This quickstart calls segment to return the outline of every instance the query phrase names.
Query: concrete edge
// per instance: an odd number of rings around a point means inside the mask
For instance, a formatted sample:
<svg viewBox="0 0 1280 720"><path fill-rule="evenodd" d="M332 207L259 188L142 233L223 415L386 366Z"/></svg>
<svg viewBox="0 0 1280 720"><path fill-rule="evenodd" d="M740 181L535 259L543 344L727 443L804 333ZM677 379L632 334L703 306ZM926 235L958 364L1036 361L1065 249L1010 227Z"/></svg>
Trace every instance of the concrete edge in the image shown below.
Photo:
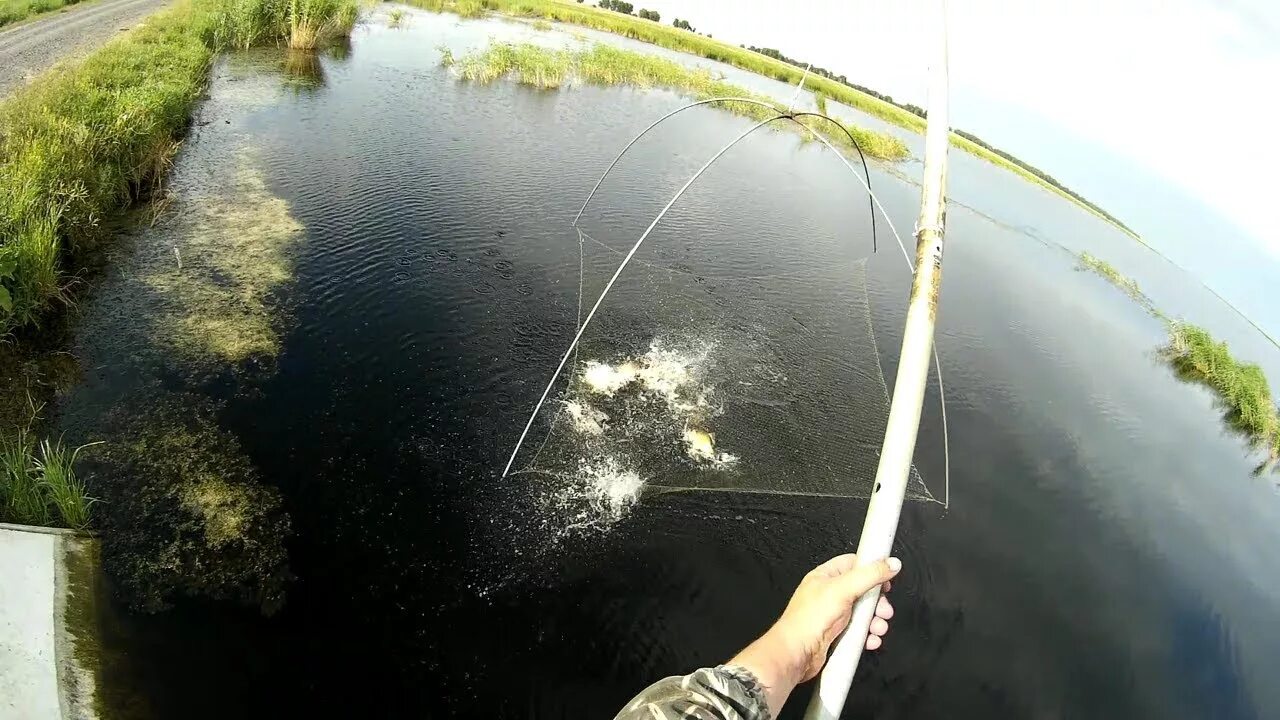
<svg viewBox="0 0 1280 720"><path fill-rule="evenodd" d="M64 720L93 720L99 716L98 696L101 668L101 648L97 625L100 547L96 540L73 532L61 534L57 541L55 569L55 657L61 714Z"/></svg>
<svg viewBox="0 0 1280 720"><path fill-rule="evenodd" d="M92 532L63 528L25 525L0 522L0 530L7 530L21 532L26 532L56 535L68 535L86 538L91 538L96 537Z"/></svg>

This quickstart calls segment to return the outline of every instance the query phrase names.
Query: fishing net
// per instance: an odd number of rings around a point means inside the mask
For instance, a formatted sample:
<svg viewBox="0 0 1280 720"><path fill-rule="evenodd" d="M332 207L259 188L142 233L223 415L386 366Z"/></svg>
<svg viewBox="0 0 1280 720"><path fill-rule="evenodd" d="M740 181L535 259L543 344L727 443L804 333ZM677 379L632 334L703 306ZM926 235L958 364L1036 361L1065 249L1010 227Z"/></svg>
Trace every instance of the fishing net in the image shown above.
<svg viewBox="0 0 1280 720"><path fill-rule="evenodd" d="M804 183L780 183L781 188L735 187L736 179L750 174L749 153L727 156L681 196L614 282L565 365L511 469L563 489L565 497L588 498L600 509L618 512L644 492L686 490L870 497L890 407L869 297L867 259L872 247L866 206L848 203L815 213ZM642 163L630 173L621 164L566 239L579 245L579 326L632 246L675 189L651 181ZM931 502L933 495L913 468L907 497ZM627 198L624 210L608 201L615 194ZM753 218L750 226L726 218Z"/></svg>

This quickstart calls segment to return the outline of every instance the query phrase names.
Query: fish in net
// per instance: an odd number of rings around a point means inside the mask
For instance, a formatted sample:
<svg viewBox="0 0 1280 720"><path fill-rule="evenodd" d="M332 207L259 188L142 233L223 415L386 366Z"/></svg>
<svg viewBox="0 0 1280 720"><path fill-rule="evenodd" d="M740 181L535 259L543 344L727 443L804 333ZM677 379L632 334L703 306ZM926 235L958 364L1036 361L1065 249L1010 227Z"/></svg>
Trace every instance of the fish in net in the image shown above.
<svg viewBox="0 0 1280 720"><path fill-rule="evenodd" d="M627 192L629 214L602 202L596 213L578 216L570 236L578 243L580 263L578 335L528 425L506 471L543 482L557 502L588 515L619 516L644 493L680 491L771 493L863 498L871 496L891 399L882 369L867 285L867 257L875 247L870 235L840 232L839 228L869 227L866 208L841 205L828 214L795 211L807 189L798 187L732 189L737 178L750 175L750 154L725 154L731 143L687 181L646 228L653 211L634 197L652 184L642 177L627 178L626 164L610 166L604 191ZM914 467L907 490L910 499L938 502ZM751 226L723 221L736 216L757 219Z"/></svg>

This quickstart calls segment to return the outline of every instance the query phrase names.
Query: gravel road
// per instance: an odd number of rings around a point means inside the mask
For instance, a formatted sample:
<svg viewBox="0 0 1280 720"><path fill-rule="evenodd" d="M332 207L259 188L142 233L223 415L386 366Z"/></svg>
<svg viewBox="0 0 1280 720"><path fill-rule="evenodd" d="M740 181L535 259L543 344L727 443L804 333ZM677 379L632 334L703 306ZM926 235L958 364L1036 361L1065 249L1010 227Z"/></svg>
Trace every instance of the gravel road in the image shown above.
<svg viewBox="0 0 1280 720"><path fill-rule="evenodd" d="M7 95L33 77L61 60L85 55L123 30L131 29L144 18L164 5L169 0L101 0L87 4L70 6L65 12L55 12L26 23L0 31L0 97Z"/></svg>

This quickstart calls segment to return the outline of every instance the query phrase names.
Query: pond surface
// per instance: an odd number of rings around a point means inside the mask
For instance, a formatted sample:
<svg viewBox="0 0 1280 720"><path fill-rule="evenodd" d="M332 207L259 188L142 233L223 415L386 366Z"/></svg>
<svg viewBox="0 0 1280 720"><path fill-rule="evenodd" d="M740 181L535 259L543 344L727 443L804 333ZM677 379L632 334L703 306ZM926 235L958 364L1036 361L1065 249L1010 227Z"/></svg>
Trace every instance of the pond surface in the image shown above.
<svg viewBox="0 0 1280 720"><path fill-rule="evenodd" d="M286 599L275 615L190 598L157 615L123 613L115 620L109 701L125 717L425 716L564 718L609 717L635 692L656 678L723 661L770 624L804 571L855 546L866 504L856 497L727 492L643 493L635 504L580 505L567 514L529 474L501 479L501 468L576 325L579 246L570 222L600 172L627 139L682 101L671 93L580 87L545 93L505 83L465 86L439 65L437 46L480 47L492 36L576 40L516 24L413 13L399 30L376 19L357 30L349 52L291 79L277 54L238 55L221 64L174 173L178 207L217 208L220 196L252 211L198 210L187 237L142 231L85 309L79 352L91 370L62 410L67 426L88 437L123 407L145 415L161 395L168 406L201 407L281 498L292 522ZM898 612L886 648L864 662L850 698L848 717L1277 717L1280 693L1269 672L1280 655L1280 556L1273 551L1280 515L1274 475L1251 475L1260 459L1225 425L1208 390L1179 381L1158 356L1164 328L1100 278L1075 270L1072 252L1088 249L1137 279L1158 307L1206 326L1280 378L1280 353L1194 280L1084 210L962 153L952 153L952 198L938 340L947 386L951 457L950 509L919 499L905 507L897 547L907 566L893 593ZM677 205L654 245L654 264L600 312L644 328L601 337L588 351L605 354L604 337L624 337L610 361L642 351L660 326L685 339L709 316L645 300L683 281L667 249L734 298L737 287L767 288L747 300L770 322L782 310L813 333L778 328L833 356L866 340L858 296L840 290L843 273L866 267L865 295L886 376L894 372L909 274L883 224L872 256L865 198L836 157L790 134L761 132L736 147ZM583 223L607 246L626 248L685 179L749 122L700 107L637 147ZM230 346L205 325L158 323L166 302L122 291L138 268L209 236L222 245L179 253L189 273L219 262L211 286L235 289L240 315L255 319L252 347ZM860 406L818 396L786 399L809 416L816 447L845 441L841 425L876 429L876 403ZM874 185L897 228L911 230L919 195L907 168L871 170ZM935 387L929 395L916 461L929 493L942 498L943 463ZM224 250L247 232L270 241L266 262L289 265L265 285ZM608 251L584 260L586 295L599 291ZM779 351L769 362L810 371L813 361ZM855 451L847 466L874 468L874 446ZM748 281L790 273L803 282ZM789 708L797 716L808 698L804 687ZM863 374L857 393L880 392ZM173 284L148 282L161 297Z"/></svg>

